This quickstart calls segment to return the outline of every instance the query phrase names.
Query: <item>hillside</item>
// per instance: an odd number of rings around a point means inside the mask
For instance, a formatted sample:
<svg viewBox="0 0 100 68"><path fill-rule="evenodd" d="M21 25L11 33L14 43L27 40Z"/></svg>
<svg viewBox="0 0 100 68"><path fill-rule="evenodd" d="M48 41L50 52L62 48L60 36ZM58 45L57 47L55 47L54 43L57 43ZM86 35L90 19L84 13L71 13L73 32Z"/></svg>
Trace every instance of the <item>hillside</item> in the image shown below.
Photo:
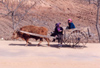
<svg viewBox="0 0 100 68"><path fill-rule="evenodd" d="M96 34L95 22L97 21L95 21L96 17L96 9L95 5L91 4L90 6L87 1L81 2L79 1L81 0L28 0L27 2L29 6L32 3L36 2L36 4L30 11L23 21L21 21L21 22L18 27L18 28L23 26L26 25L31 25L44 26L48 28L49 29L49 33L48 34L52 31L53 31L55 23L59 23L58 22L62 23L62 26L65 26L63 27L67 26L67 21L70 17L72 19L75 24L77 28L82 27L90 27L93 34ZM9 39L7 40L11 39L12 33L13 31L12 26L12 22L10 17L2 17L1 15L0 20L0 38ZM94 42L98 41L96 40L97 36L95 36L95 39L92 41ZM0 12L4 12L2 11L0 11Z"/></svg>

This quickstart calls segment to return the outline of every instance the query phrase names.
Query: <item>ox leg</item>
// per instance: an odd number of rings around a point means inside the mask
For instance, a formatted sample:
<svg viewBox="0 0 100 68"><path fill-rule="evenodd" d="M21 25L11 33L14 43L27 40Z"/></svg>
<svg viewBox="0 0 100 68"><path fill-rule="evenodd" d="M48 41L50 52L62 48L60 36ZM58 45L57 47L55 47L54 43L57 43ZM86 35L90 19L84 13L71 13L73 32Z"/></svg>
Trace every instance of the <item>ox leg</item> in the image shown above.
<svg viewBox="0 0 100 68"><path fill-rule="evenodd" d="M27 42L24 38L21 39L25 41ZM33 44L29 42L28 42L29 44Z"/></svg>
<svg viewBox="0 0 100 68"><path fill-rule="evenodd" d="M38 44L39 47L42 42L41 40Z"/></svg>
<svg viewBox="0 0 100 68"><path fill-rule="evenodd" d="M27 39L23 38L21 39L25 41L26 41L26 45L24 46L28 46L29 43Z"/></svg>
<svg viewBox="0 0 100 68"><path fill-rule="evenodd" d="M27 42L30 44L33 44L29 42Z"/></svg>
<svg viewBox="0 0 100 68"><path fill-rule="evenodd" d="M49 38L43 38L48 42L48 46L50 46L49 43Z"/></svg>
<svg viewBox="0 0 100 68"><path fill-rule="evenodd" d="M41 42L42 44L43 38L40 38L40 43L39 41L38 46L40 46Z"/></svg>
<svg viewBox="0 0 100 68"><path fill-rule="evenodd" d="M25 46L29 46L28 45L27 41Z"/></svg>
<svg viewBox="0 0 100 68"><path fill-rule="evenodd" d="M29 42L28 43L29 39L25 39L26 41L26 45L24 46L28 46Z"/></svg>

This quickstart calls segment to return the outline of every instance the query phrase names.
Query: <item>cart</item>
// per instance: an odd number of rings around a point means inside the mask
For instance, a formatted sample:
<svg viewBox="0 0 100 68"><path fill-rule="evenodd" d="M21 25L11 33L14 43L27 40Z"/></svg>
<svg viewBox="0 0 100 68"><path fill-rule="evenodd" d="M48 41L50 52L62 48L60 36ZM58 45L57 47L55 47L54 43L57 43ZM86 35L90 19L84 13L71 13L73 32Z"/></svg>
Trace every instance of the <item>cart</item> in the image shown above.
<svg viewBox="0 0 100 68"><path fill-rule="evenodd" d="M85 27L83 28L77 29L79 28L72 29L68 29L64 28L64 36L63 40L65 45L70 45L71 47L80 46L85 47L85 46L88 42L89 37L91 37L90 32L90 28L89 27Z"/></svg>

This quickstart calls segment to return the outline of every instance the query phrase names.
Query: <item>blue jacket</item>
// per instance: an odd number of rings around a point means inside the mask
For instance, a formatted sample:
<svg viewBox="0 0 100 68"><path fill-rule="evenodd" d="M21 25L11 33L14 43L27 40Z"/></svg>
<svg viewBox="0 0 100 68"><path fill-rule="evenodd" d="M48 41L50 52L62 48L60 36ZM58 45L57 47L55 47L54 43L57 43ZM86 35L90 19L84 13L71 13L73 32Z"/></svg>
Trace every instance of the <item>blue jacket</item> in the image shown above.
<svg viewBox="0 0 100 68"><path fill-rule="evenodd" d="M74 29L75 27L76 26L72 23L68 23L69 27L69 29Z"/></svg>

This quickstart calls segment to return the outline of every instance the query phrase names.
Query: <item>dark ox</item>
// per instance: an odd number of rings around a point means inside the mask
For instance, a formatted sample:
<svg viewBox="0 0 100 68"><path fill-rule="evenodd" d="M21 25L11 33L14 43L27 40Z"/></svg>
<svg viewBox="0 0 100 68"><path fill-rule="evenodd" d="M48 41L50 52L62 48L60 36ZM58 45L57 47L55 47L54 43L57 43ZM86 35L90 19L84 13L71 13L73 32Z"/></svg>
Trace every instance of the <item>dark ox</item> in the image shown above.
<svg viewBox="0 0 100 68"><path fill-rule="evenodd" d="M37 42L38 39L41 41L37 44L40 45L40 44L43 40L44 38L48 43L48 47L49 45L49 39L48 38L40 37L35 36L23 33L19 31L15 31L13 34L13 37L11 38L16 39L20 38L26 41L26 46L29 44L31 44L29 41L30 38L34 38ZM31 26L25 26L19 29L22 31L31 32L29 33L34 33L42 35L47 35L48 31L48 29L44 27L33 26L29 25Z"/></svg>

